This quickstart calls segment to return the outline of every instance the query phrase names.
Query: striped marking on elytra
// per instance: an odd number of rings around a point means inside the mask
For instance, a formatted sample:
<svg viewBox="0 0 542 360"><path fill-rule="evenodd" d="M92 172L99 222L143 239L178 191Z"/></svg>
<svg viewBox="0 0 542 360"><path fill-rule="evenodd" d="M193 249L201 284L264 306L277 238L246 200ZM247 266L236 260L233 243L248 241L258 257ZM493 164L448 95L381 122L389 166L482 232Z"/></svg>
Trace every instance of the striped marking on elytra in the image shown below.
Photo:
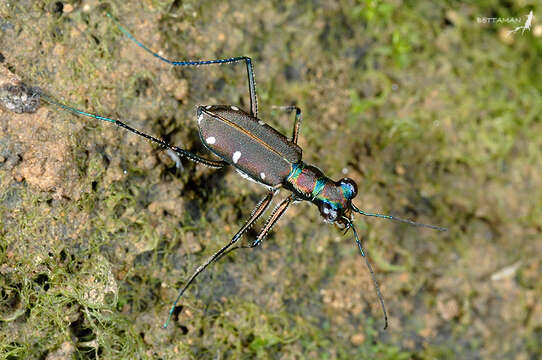
<svg viewBox="0 0 542 360"><path fill-rule="evenodd" d="M198 117L197 122L198 120L198 124L200 124L203 119L203 114L200 114Z"/></svg>
<svg viewBox="0 0 542 360"><path fill-rule="evenodd" d="M241 156L241 152L240 151L236 151L235 153L234 151L234 155L233 153L232 159L235 165L238 162Z"/></svg>
<svg viewBox="0 0 542 360"><path fill-rule="evenodd" d="M207 143L210 144L215 144L216 142L216 138L214 137L208 137L206 140Z"/></svg>
<svg viewBox="0 0 542 360"><path fill-rule="evenodd" d="M209 105L204 108L208 110L211 108L211 105Z"/></svg>
<svg viewBox="0 0 542 360"><path fill-rule="evenodd" d="M280 156L282 156L278 151L258 137L254 134L250 132L226 118L222 116L217 115L213 115L214 118L235 129L257 142L271 152L272 152Z"/></svg>

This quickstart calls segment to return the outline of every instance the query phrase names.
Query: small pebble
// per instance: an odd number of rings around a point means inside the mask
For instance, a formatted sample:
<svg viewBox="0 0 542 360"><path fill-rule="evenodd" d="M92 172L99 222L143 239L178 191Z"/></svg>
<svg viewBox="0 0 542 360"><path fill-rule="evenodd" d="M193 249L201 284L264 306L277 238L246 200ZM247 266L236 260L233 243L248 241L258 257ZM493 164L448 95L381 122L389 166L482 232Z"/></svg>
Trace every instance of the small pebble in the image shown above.
<svg viewBox="0 0 542 360"><path fill-rule="evenodd" d="M350 340L353 345L358 346L363 344L365 340L365 336L361 333L357 334L355 334L351 336Z"/></svg>
<svg viewBox="0 0 542 360"><path fill-rule="evenodd" d="M66 13L71 13L73 10L74 9L73 5L69 4L65 4L63 8L63 12Z"/></svg>

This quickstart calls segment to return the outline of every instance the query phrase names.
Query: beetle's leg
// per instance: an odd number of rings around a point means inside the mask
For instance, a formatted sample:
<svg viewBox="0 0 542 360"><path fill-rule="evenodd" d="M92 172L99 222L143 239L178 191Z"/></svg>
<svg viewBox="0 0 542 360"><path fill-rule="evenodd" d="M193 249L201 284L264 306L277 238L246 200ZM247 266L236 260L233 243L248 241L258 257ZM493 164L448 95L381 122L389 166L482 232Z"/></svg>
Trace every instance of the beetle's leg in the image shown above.
<svg viewBox="0 0 542 360"><path fill-rule="evenodd" d="M293 202L294 198L293 196L289 196L289 197L283 200L275 209L270 217L267 221L257 237L250 245L246 246L240 246L237 248L252 248L260 245L262 241L274 225L281 217L286 211L291 203Z"/></svg>
<svg viewBox="0 0 542 360"><path fill-rule="evenodd" d="M264 226L255 240L248 245L239 245L235 247L229 249L220 256L217 260L230 253L237 249L242 249L253 248L260 245L265 237L274 225L284 213L287 209L290 203L296 199L289 197L284 200L276 207L271 216L267 221L265 226Z"/></svg>
<svg viewBox="0 0 542 360"><path fill-rule="evenodd" d="M251 116L257 117L258 115L256 89L254 73L251 57L243 56L222 59L218 59L199 61L173 61L164 57L153 51L138 40L129 32L117 22L117 25L122 32L131 40L143 49L160 60L165 62L174 66L193 66L217 64L221 64L234 63L244 61L246 65L250 100ZM111 18L116 22L110 14L106 14Z"/></svg>
<svg viewBox="0 0 542 360"><path fill-rule="evenodd" d="M163 327L167 327L170 320L174 312L178 302L184 293L197 276L202 272L212 263L221 257L224 253L228 252L232 245L234 245L240 238L254 223L265 211L271 202L275 192L269 192L265 198L258 204L245 224L234 236L229 243L224 246L210 257L208 258L206 262L199 266L191 276L180 291L169 312L169 315Z"/></svg>
<svg viewBox="0 0 542 360"><path fill-rule="evenodd" d="M275 108L279 109L283 111L290 112L295 110L296 114L295 115L295 119L292 136L291 141L292 142L296 144L297 144L299 131L300 131L301 119L301 110L299 107L295 106L273 106L273 108Z"/></svg>
<svg viewBox="0 0 542 360"><path fill-rule="evenodd" d="M192 161L205 165L212 168L221 168L229 163L222 161L218 161L207 159L168 143L162 140L149 135L127 125L119 120L93 114L65 105L54 100L46 95L41 94L41 98L50 103L72 113L112 123L118 126L147 139L158 144L165 149L169 149L175 152L180 156Z"/></svg>

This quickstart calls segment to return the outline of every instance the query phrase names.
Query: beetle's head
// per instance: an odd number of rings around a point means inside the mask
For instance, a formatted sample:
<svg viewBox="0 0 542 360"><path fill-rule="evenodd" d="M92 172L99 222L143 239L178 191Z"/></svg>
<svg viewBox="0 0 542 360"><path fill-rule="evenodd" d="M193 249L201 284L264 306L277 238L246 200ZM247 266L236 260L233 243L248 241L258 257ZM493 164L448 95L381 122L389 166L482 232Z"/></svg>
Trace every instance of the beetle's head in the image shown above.
<svg viewBox="0 0 542 360"><path fill-rule="evenodd" d="M351 201L357 196L357 186L354 180L347 178L340 179L340 181L326 184L320 193L317 197L316 201L321 215L326 222L337 224L340 228L345 228L350 221L352 209L352 205Z"/></svg>

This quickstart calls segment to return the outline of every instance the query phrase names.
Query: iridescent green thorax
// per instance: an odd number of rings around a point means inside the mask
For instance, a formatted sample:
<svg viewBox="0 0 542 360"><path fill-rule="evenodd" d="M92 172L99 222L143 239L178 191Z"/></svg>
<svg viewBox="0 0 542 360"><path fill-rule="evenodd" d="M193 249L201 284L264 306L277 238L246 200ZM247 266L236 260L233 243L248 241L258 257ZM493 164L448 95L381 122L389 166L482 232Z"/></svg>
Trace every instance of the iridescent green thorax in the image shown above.
<svg viewBox="0 0 542 360"><path fill-rule="evenodd" d="M285 182L285 187L287 188L303 199L315 203L325 202L337 209L342 209L347 208L347 204L348 200L345 196L343 189L335 182L327 177L318 168L301 162L292 165L292 169Z"/></svg>

